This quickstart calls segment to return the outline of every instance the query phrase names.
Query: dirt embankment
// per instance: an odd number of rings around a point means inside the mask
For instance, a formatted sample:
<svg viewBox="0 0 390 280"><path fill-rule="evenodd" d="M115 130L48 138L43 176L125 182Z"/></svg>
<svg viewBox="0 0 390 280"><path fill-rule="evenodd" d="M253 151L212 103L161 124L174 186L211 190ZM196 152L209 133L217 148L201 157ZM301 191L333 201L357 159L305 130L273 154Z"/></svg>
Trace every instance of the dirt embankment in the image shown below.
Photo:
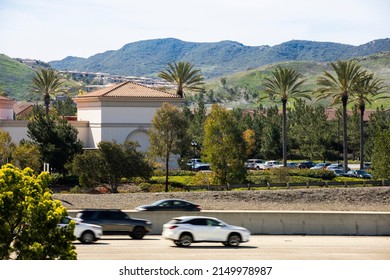
<svg viewBox="0 0 390 280"><path fill-rule="evenodd" d="M169 198L177 198L184 199L199 204L203 210L248 210L283 211L371 211L390 212L390 187L361 187L359 188L332 188L310 189L269 190L255 191L235 191L191 192L159 193L130 193L108 194L62 194L58 193L53 195L54 199L59 199L67 209L71 210L75 209L92 208L114 208L126 210L131 210L140 205L148 204L160 199Z"/></svg>

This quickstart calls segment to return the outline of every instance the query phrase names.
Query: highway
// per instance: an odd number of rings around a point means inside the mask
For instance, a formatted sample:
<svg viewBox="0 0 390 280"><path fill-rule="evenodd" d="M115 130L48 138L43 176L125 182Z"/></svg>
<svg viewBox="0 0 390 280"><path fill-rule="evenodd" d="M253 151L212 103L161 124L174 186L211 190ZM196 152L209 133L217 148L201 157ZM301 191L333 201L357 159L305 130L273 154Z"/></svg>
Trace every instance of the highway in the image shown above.
<svg viewBox="0 0 390 280"><path fill-rule="evenodd" d="M249 243L243 243L237 248L226 247L219 243L194 243L188 248L177 247L170 241L161 239L161 235L148 235L142 240L133 240L126 236L105 236L94 244L87 245L75 242L79 260L390 260L390 236L312 236L290 235L253 235Z"/></svg>

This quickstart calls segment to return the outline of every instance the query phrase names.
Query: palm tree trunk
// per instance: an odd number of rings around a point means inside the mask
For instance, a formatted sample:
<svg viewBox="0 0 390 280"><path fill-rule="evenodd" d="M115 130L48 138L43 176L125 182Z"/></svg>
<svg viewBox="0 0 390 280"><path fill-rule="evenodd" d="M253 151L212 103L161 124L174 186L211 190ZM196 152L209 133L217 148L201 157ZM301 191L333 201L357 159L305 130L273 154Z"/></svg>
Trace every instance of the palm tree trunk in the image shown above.
<svg viewBox="0 0 390 280"><path fill-rule="evenodd" d="M343 104L343 146L344 168L344 172L347 172L348 170L348 158L347 135L347 98L343 98L342 102Z"/></svg>
<svg viewBox="0 0 390 280"><path fill-rule="evenodd" d="M287 100L283 100L282 103L283 108L282 109L283 114L282 119L282 143L283 161L283 166L286 167L287 165L287 124L286 126L287 121L286 110L286 106Z"/></svg>
<svg viewBox="0 0 390 280"><path fill-rule="evenodd" d="M364 161L364 124L363 120L365 108L363 107L365 106L361 106L360 109L360 169L363 169Z"/></svg>

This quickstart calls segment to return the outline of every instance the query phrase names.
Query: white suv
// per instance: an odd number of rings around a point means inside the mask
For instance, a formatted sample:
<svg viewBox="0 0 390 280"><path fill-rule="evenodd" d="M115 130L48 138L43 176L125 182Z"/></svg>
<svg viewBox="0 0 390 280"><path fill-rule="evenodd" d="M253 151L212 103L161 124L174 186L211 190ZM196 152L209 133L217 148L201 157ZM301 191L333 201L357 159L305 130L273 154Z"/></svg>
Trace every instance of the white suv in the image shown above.
<svg viewBox="0 0 390 280"><path fill-rule="evenodd" d="M66 227L69 223L71 220L75 221L75 225L74 234L78 240L82 243L88 244L91 243L95 242L101 238L103 231L102 232L102 227L98 225L90 224L81 222L79 219L74 219L70 217L65 217L63 218L62 218L59 224L60 227Z"/></svg>
<svg viewBox="0 0 390 280"><path fill-rule="evenodd" d="M183 216L175 218L166 224L163 225L163 230L162 235L164 239L172 240L175 245L187 247L196 242L221 242L223 245L235 247L244 242L248 242L250 238L250 233L246 228L230 225L229 225L218 219L212 217L196 216Z"/></svg>

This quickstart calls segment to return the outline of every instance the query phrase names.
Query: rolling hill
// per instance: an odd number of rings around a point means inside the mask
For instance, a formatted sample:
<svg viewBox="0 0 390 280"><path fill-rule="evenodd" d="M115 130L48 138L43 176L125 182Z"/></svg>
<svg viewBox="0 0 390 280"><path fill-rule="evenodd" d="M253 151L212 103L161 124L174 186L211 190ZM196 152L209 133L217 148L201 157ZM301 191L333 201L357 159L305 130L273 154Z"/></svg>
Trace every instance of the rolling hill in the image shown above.
<svg viewBox="0 0 390 280"><path fill-rule="evenodd" d="M201 43L187 42L172 38L140 41L128 44L117 50L112 50L92 56L88 58L68 57L62 60L49 62L52 67L59 70L74 70L96 72L103 72L113 74L133 76L154 76L169 63L180 60L189 61L202 71L203 75L207 78L217 77L263 66L268 64L286 61L300 60L322 62L349 59L355 57L368 55L384 51L390 51L390 38L375 40L359 46L355 46L337 43L294 40L274 46L246 46L240 43L232 41L223 41L215 43Z"/></svg>

